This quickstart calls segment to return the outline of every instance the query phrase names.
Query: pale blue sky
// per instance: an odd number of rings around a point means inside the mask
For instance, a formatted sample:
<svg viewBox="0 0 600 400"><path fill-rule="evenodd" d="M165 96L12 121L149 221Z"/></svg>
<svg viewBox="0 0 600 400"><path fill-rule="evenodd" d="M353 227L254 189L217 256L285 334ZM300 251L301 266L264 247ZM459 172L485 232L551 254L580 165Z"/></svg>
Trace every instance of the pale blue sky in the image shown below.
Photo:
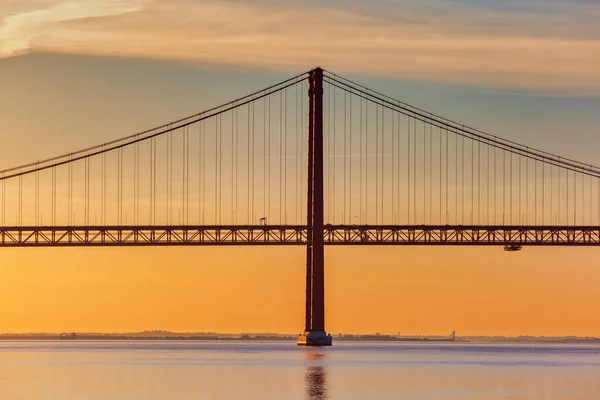
<svg viewBox="0 0 600 400"><path fill-rule="evenodd" d="M0 60L0 86L4 88L0 96L0 138L3 144L0 148L0 168L9 167L100 143L158 125L230 100L288 77L290 73L229 66L217 68L213 66L200 67L171 61L41 53ZM600 129L600 98L589 96L557 95L539 91L491 88L474 85L427 82L396 78L379 78L349 73L349 77L404 101L495 134L566 156L597 164L598 133Z"/></svg>
<svg viewBox="0 0 600 400"><path fill-rule="evenodd" d="M383 0L366 3L353 0L324 2L261 1L139 0L48 0L8 1L0 4L0 88L0 141L0 169L30 162L136 132L227 101L318 65L380 90L396 98L472 126L535 147L596 165L600 125L600 30L594 19L600 16L600 5L590 1L563 2L554 0L503 1L435 0L416 2L405 0Z"/></svg>
<svg viewBox="0 0 600 400"><path fill-rule="evenodd" d="M311 0L300 2L289 1L133 0L11 0L0 4L0 56L8 57L32 51L165 59L198 66L227 65L244 68L291 72L321 64L340 72L404 79L519 89L532 89L573 94L597 95L600 90L600 31L596 23L600 15L600 7L593 1L560 2L549 0L487 2L432 0L417 2L407 0L359 2L354 0L321 2Z"/></svg>

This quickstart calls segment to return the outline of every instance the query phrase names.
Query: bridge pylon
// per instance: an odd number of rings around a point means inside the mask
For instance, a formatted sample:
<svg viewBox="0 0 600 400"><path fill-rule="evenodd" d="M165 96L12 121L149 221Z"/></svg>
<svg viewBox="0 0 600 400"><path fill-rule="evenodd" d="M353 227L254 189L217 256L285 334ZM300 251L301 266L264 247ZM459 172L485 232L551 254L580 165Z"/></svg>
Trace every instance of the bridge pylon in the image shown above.
<svg viewBox="0 0 600 400"><path fill-rule="evenodd" d="M311 346L331 346L333 338L325 332L324 291L324 195L323 146L323 71L320 67L310 71L308 96L309 100L309 128L308 183L308 196L307 225L308 229L306 287L306 311L305 332L298 337L298 345Z"/></svg>

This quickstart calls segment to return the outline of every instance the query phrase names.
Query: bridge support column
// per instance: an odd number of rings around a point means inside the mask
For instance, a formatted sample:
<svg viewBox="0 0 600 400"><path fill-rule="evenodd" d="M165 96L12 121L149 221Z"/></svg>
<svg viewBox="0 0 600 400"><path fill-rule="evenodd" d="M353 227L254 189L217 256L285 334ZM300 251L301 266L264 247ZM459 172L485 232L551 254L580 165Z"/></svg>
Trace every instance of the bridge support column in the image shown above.
<svg viewBox="0 0 600 400"><path fill-rule="evenodd" d="M331 346L332 342L331 336L326 334L325 327L324 298L324 235L323 144L323 71L320 67L310 72L309 79L309 146L308 169L308 219L307 224L308 230L306 289L306 314L305 333L298 337L298 345L313 346Z"/></svg>

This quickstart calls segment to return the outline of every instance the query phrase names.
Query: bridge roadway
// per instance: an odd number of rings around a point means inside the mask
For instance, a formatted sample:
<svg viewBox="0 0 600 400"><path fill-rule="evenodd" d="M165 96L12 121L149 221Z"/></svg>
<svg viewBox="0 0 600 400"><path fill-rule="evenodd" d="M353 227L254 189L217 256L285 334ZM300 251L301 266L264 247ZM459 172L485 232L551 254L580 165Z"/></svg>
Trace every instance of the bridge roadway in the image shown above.
<svg viewBox="0 0 600 400"><path fill-rule="evenodd" d="M263 246L307 245L307 227L300 225L252 225L250 226L76 226L36 227L32 226L12 227L0 227L0 247L42 247L127 246ZM440 246L600 246L600 227L596 226L455 226L443 225L431 226L383 225L379 226L367 225L327 225L324 229L324 245L377 246L381 245Z"/></svg>

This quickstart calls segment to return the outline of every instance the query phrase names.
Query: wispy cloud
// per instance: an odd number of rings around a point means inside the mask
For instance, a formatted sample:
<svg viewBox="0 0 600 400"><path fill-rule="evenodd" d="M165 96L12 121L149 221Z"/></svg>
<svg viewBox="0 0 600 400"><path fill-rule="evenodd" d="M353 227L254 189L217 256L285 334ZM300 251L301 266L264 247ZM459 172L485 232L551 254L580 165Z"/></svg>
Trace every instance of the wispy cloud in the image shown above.
<svg viewBox="0 0 600 400"><path fill-rule="evenodd" d="M53 32L61 22L70 21L87 18L113 16L140 10L147 1L143 0L69 0L56 3L46 8L32 10L5 17L0 27L0 57L15 55L30 50L33 45L33 40Z"/></svg>
<svg viewBox="0 0 600 400"><path fill-rule="evenodd" d="M367 3L354 0L334 0L325 4L312 0L304 2L261 0L157 0L142 8L143 1L91 1L62 2L48 9L18 14L6 19L0 31L0 45L5 55L32 48L47 51L170 59L201 64L223 64L297 71L319 64L336 71L488 86L593 93L600 93L600 30L595 22L600 16L600 10L593 2L581 0L565 5L555 0L508 1L502 8L495 2L480 2L475 6L473 0L424 0L416 4L407 0L375 0Z"/></svg>

